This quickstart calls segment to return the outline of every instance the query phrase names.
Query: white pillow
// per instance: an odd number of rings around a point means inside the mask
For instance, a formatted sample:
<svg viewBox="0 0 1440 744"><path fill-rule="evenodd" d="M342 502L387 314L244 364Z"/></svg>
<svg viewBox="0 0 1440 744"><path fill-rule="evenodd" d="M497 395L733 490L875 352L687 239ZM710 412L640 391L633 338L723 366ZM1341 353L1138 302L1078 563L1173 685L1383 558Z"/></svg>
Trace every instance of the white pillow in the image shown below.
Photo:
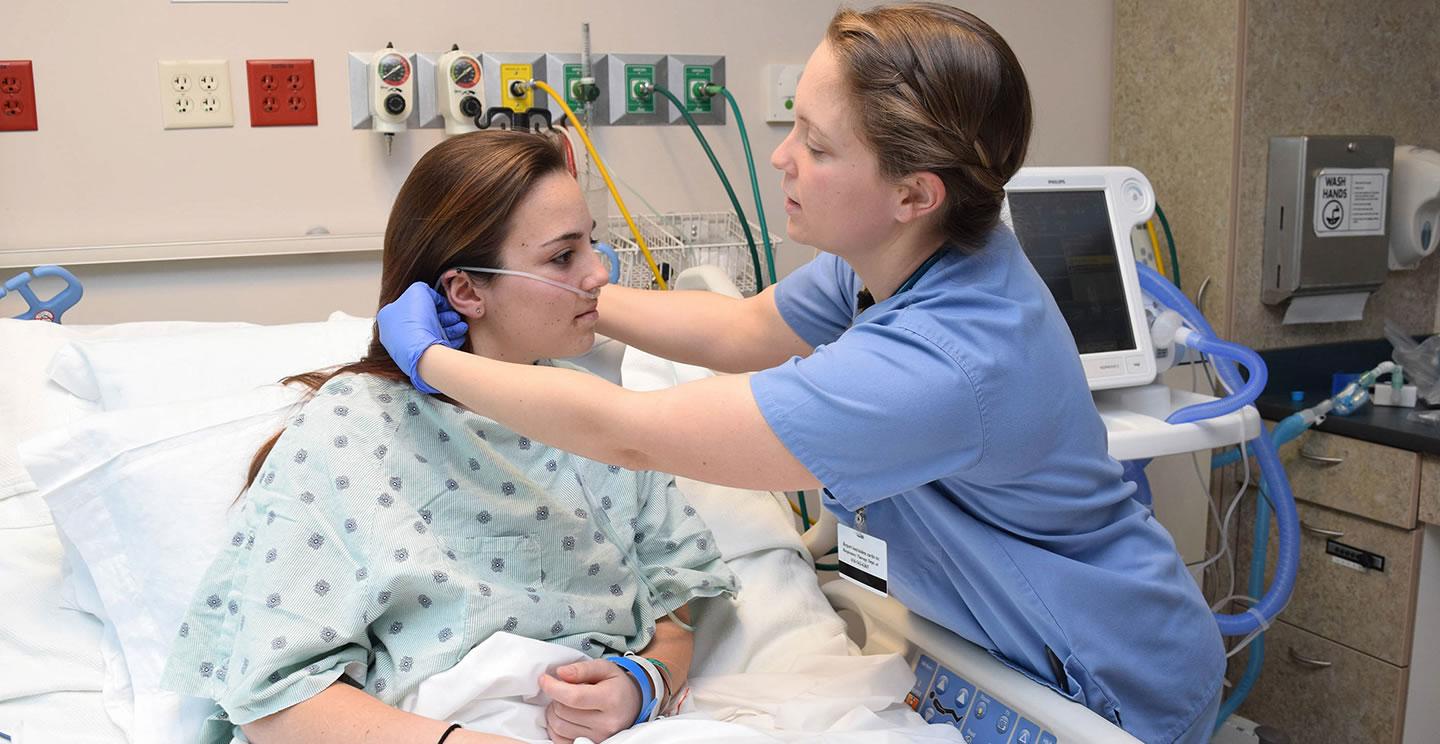
<svg viewBox="0 0 1440 744"><path fill-rule="evenodd" d="M99 413L65 429L22 443L20 455L53 513L57 527L82 560L124 657L133 694L133 721L117 721L137 741L185 741L201 723L209 708L158 688L169 646L196 586L224 540L223 526L242 489L251 454L280 428L303 394L297 389L273 385L226 397ZM124 693L107 686L107 695Z"/></svg>
<svg viewBox="0 0 1440 744"><path fill-rule="evenodd" d="M201 329L236 328L249 325L240 323L150 322L120 324L111 326L67 326L41 321L28 321L0 318L0 504L13 511L7 515L0 507L0 527L33 526L37 511L28 508L21 517L18 504L4 502L8 497L33 491L34 487L16 458L14 447L21 440L61 427L98 410L96 402L79 399L49 381L45 371L55 353L72 341L83 339L133 339L195 332ZM42 508L39 513L45 524L49 521Z"/></svg>
<svg viewBox="0 0 1440 744"><path fill-rule="evenodd" d="M355 361L365 354L371 337L372 320L346 317L326 322L228 328L183 335L134 339L100 339L76 341L57 352L48 371L51 379L77 397L96 403L104 410L204 399L273 383L286 376Z"/></svg>

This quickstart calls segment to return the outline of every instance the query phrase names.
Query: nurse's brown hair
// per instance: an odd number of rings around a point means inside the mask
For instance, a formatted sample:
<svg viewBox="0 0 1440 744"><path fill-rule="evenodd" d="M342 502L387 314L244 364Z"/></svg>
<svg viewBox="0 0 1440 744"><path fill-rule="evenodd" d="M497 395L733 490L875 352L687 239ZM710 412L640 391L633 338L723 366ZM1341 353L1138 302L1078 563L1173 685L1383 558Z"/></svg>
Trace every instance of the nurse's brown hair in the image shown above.
<svg viewBox="0 0 1440 744"><path fill-rule="evenodd" d="M917 172L933 172L945 184L946 196L939 218L944 236L964 250L977 250L998 221L1005 185L1024 162L1032 127L1032 105L1024 72L1010 47L993 28L969 12L937 3L919 2L878 7L863 11L840 9L829 24L826 38L839 63L861 136L876 154L882 175L894 181Z"/></svg>
<svg viewBox="0 0 1440 744"><path fill-rule="evenodd" d="M553 136L496 129L450 137L423 154L403 184L392 207L384 236L378 309L395 300L416 281L432 285L447 269L459 265L500 269L500 249L510 229L510 215L544 175L568 172L564 153ZM378 326L374 328L368 349L360 360L339 367L293 375L281 381L285 384L299 384L313 393L333 377L346 373L370 374L405 383L409 379L380 344ZM252 484L284 429L280 430L257 451L249 465L246 488ZM489 281L490 275L475 275L478 281Z"/></svg>

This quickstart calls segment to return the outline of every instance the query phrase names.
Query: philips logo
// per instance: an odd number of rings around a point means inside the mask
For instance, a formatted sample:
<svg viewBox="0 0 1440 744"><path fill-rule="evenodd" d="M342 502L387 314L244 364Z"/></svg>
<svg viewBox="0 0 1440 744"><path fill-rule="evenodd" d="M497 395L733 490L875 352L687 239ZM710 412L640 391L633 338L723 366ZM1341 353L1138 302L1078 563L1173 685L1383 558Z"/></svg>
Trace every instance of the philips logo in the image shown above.
<svg viewBox="0 0 1440 744"><path fill-rule="evenodd" d="M1047 183L1051 185L1065 185L1067 180L1063 179L1047 179Z"/></svg>

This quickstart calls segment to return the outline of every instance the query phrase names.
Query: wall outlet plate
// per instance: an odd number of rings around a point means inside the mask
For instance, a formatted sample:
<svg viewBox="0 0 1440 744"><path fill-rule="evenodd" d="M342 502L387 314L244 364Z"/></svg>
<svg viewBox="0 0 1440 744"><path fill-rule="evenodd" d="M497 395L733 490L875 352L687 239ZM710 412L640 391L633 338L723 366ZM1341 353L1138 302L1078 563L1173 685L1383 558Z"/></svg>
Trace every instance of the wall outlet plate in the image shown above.
<svg viewBox="0 0 1440 744"><path fill-rule="evenodd" d="M598 122L614 125L662 125L667 123L670 103L662 95L652 93L647 99L635 96L635 88L642 80L670 89L665 55L653 54L622 54L608 53L595 67L597 82L603 93L597 102Z"/></svg>
<svg viewBox="0 0 1440 744"><path fill-rule="evenodd" d="M158 88L160 95L163 129L234 127L234 122L228 60L193 60L183 61L161 60L158 64Z"/></svg>
<svg viewBox="0 0 1440 744"><path fill-rule="evenodd" d="M0 131L34 131L38 129L38 123L36 111L32 62L28 60L0 60Z"/></svg>
<svg viewBox="0 0 1440 744"><path fill-rule="evenodd" d="M548 53L545 58L546 81L565 97L567 105L584 121L584 103L575 97L573 87L583 76L580 53ZM547 96L548 106L554 122L562 122L566 115L557 102ZM592 72L596 77L596 84L600 86L599 71L604 54L592 54ZM590 113L593 120L600 100L596 100L590 104Z"/></svg>
<svg viewBox="0 0 1440 744"><path fill-rule="evenodd" d="M318 124L317 103L313 60L307 59L246 60L246 71L251 127L280 126L312 126Z"/></svg>
<svg viewBox="0 0 1440 744"><path fill-rule="evenodd" d="M725 124L728 104L721 94L708 98L696 95L697 86L712 83L725 85L725 58L720 55L671 55L666 58L667 72L671 92L681 101L697 124ZM672 104L669 108L669 123L684 125L684 117Z"/></svg>
<svg viewBox="0 0 1440 744"><path fill-rule="evenodd" d="M803 65L783 64L771 64L764 67L763 87L766 92L766 122L782 123L795 121L794 100L798 81L803 71Z"/></svg>
<svg viewBox="0 0 1440 744"><path fill-rule="evenodd" d="M512 96L509 85L512 81L536 79L551 82L551 76L547 75L544 53L528 52L491 52L480 55L483 77L483 97L487 111L493 108L506 108L521 114L533 107L547 107L547 95L539 89L528 89L522 97Z"/></svg>

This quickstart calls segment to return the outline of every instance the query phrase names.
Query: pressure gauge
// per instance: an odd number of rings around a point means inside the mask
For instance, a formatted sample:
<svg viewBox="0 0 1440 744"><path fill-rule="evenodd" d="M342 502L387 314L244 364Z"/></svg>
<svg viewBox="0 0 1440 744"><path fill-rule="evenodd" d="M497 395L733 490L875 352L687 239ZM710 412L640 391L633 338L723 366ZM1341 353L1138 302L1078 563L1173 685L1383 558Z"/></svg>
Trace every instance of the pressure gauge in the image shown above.
<svg viewBox="0 0 1440 744"><path fill-rule="evenodd" d="M414 92L414 80L409 56L388 46L375 54L372 63L371 110L375 130L391 135L405 129L406 121L413 110Z"/></svg>
<svg viewBox="0 0 1440 744"><path fill-rule="evenodd" d="M484 109L481 62L474 55L459 49L457 44L452 50L441 56L436 65L437 108L444 117L446 135L452 135L476 131L474 120Z"/></svg>
<svg viewBox="0 0 1440 744"><path fill-rule="evenodd" d="M479 62L474 57L463 56L454 60L450 66L450 74L452 82L458 87L467 90L473 88L481 79Z"/></svg>

